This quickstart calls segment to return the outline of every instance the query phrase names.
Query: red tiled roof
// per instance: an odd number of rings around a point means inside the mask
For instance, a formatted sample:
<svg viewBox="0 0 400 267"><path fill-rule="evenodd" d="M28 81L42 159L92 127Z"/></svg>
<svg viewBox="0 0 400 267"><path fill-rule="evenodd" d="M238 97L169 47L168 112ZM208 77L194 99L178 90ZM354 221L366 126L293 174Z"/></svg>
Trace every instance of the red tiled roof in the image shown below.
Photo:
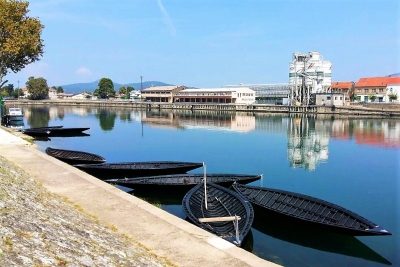
<svg viewBox="0 0 400 267"><path fill-rule="evenodd" d="M349 81L351 82L332 82L331 85L332 88L349 89L351 86L353 82Z"/></svg>
<svg viewBox="0 0 400 267"><path fill-rule="evenodd" d="M356 84L355 87L373 87L382 86L386 87L388 83L389 84L400 84L400 77L371 77L369 78L360 78Z"/></svg>

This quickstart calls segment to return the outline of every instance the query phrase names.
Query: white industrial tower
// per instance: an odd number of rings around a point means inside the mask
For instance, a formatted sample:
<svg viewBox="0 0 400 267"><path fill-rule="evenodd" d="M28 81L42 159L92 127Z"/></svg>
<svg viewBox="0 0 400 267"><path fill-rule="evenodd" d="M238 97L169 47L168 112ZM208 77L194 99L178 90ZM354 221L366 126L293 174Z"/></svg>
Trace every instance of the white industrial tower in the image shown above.
<svg viewBox="0 0 400 267"><path fill-rule="evenodd" d="M331 92L331 69L332 65L330 61L324 61L319 52L314 51L307 54L304 54L297 52L293 54L293 59L290 64L289 77L289 89L290 87L289 105L311 105L315 104L315 93L327 93Z"/></svg>

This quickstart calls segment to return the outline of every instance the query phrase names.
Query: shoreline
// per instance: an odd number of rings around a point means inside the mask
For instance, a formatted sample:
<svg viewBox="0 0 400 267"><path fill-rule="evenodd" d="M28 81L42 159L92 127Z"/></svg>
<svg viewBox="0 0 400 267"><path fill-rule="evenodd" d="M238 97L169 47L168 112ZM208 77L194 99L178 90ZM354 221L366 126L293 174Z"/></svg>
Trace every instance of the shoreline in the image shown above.
<svg viewBox="0 0 400 267"><path fill-rule="evenodd" d="M330 115L345 116L391 118L400 118L400 104L377 104L369 103L361 105L340 106L291 106L264 104L242 105L244 104L225 104L203 103L176 103L154 102L146 102L122 100L39 100L27 100L10 100L4 101L4 105L51 106L70 106L93 107L115 107L136 109L185 110L195 111L198 110L203 110L223 112L241 112L264 113L302 114L311 115L325 114Z"/></svg>

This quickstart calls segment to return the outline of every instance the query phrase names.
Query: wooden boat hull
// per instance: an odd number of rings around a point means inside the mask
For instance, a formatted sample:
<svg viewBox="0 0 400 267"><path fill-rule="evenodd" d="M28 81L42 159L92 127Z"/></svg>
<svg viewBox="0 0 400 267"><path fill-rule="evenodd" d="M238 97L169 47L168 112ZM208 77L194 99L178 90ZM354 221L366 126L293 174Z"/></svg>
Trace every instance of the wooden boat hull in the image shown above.
<svg viewBox="0 0 400 267"><path fill-rule="evenodd" d="M136 162L114 163L92 164L79 164L74 166L102 180L114 178L137 177L151 176L173 174L183 174L194 169L198 168L203 166L203 163L185 162L163 161L158 161L154 162Z"/></svg>
<svg viewBox="0 0 400 267"><path fill-rule="evenodd" d="M344 234L358 236L387 235L392 235L389 232L359 215L352 212L342 207L320 199L296 193L281 190L252 186L237 184L233 184L232 188L253 204L258 216L262 216L261 212L277 213L291 219L297 220L295 222L310 224L323 229ZM257 210L263 210L260 212Z"/></svg>
<svg viewBox="0 0 400 267"><path fill-rule="evenodd" d="M116 179L111 179L105 180L106 182L136 189L136 191L151 191L160 194L164 194L174 192L185 192L185 193L196 185L203 182L204 174L177 174L173 175L164 175L134 178ZM219 184L225 187L231 186L234 182L246 184L261 179L262 175L229 174L206 174L207 181Z"/></svg>
<svg viewBox="0 0 400 267"><path fill-rule="evenodd" d="M47 147L45 151L47 154L62 161L72 165L77 164L95 164L102 163L106 162L106 159L98 155L82 151L69 150L50 148L52 147Z"/></svg>
<svg viewBox="0 0 400 267"><path fill-rule="evenodd" d="M37 136L59 137L73 136L77 136L81 134L82 134L82 132L87 130L91 128L90 127L78 128L68 128L60 127L62 128L54 127L38 127L40 128L35 128L25 129L22 131L23 133L34 137Z"/></svg>
<svg viewBox="0 0 400 267"><path fill-rule="evenodd" d="M207 210L205 206L205 195L204 184L201 183L192 188L184 197L182 203L183 210L187 216L195 225L220 237L239 246L241 245L241 242L251 229L251 225L254 219L254 211L252 205L237 193L231 190L216 184L207 181L206 185L207 191ZM237 240L236 229L233 221L209 222L200 222L198 218L211 218L231 216L235 216L235 215L241 218L238 222L239 236L238 235L239 243Z"/></svg>

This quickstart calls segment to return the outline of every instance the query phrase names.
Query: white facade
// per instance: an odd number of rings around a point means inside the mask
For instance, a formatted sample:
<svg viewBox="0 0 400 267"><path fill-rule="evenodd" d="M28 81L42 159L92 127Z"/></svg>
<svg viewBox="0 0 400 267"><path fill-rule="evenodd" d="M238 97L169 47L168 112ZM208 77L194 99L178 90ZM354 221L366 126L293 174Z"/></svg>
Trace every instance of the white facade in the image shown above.
<svg viewBox="0 0 400 267"><path fill-rule="evenodd" d="M134 90L130 92L130 100L140 100L141 98L141 91L139 90Z"/></svg>
<svg viewBox="0 0 400 267"><path fill-rule="evenodd" d="M49 94L48 92L49 96L49 99L57 99L57 89L53 87L50 87L49 90Z"/></svg>
<svg viewBox="0 0 400 267"><path fill-rule="evenodd" d="M319 93L326 93L331 91L332 62L323 60L322 55L315 51L313 51L306 54L304 54L297 52L293 54L293 59L289 67L289 85L291 92L290 100L292 104L298 104L307 105L312 104L312 99L311 101L312 94Z"/></svg>
<svg viewBox="0 0 400 267"><path fill-rule="evenodd" d="M76 94L72 96L71 95L71 99L86 99L89 97L87 96L91 97L86 93L78 93L80 94Z"/></svg>
<svg viewBox="0 0 400 267"><path fill-rule="evenodd" d="M255 91L247 87L239 87L235 88L209 88L189 89L185 89L178 92L175 96L175 102L184 102L219 103L247 104L247 105L255 103Z"/></svg>
<svg viewBox="0 0 400 267"><path fill-rule="evenodd" d="M388 102L399 103L400 101L400 84L387 84L386 91L386 95L384 95L383 100L384 102ZM396 94L398 96L397 100L393 101L390 101L389 96L391 94Z"/></svg>

